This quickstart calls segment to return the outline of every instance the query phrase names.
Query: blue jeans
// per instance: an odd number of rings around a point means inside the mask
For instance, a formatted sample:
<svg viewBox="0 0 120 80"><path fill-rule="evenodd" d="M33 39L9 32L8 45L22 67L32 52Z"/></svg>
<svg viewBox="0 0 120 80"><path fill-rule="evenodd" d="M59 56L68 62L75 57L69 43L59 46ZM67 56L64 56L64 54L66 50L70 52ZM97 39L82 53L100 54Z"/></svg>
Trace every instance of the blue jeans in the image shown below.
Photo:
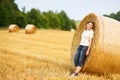
<svg viewBox="0 0 120 80"><path fill-rule="evenodd" d="M74 62L75 66L82 66L84 63L86 56L86 52L88 48L88 46L86 46L80 45L78 48L74 57Z"/></svg>

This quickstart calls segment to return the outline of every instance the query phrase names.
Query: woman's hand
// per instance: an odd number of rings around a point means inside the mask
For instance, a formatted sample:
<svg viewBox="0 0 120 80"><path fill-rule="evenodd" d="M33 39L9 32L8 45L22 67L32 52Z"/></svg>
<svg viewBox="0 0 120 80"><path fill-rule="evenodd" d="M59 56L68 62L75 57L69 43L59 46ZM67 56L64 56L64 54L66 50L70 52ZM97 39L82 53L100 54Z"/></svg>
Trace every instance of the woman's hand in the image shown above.
<svg viewBox="0 0 120 80"><path fill-rule="evenodd" d="M89 55L92 42L93 37L92 39L91 37L89 41L90 43L90 44L86 52L86 56L88 56Z"/></svg>
<svg viewBox="0 0 120 80"><path fill-rule="evenodd" d="M90 55L89 54L89 50L86 51L86 56Z"/></svg>

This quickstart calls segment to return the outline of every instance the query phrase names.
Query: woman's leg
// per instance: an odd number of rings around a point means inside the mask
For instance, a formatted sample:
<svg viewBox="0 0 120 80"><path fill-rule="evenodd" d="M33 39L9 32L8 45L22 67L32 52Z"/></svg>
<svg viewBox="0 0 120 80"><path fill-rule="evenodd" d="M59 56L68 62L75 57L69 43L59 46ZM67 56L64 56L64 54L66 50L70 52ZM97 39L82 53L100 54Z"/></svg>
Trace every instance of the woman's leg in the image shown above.
<svg viewBox="0 0 120 80"><path fill-rule="evenodd" d="M79 65L79 60L81 47L80 45L77 49L77 50L74 57L74 64L76 67L77 70L77 66ZM77 76L78 74L74 72L74 73L70 75L72 76Z"/></svg>
<svg viewBox="0 0 120 80"><path fill-rule="evenodd" d="M85 57L82 50L80 52L80 56L78 62L78 66L76 68L75 73L78 74L82 68L83 62L84 57Z"/></svg>
<svg viewBox="0 0 120 80"><path fill-rule="evenodd" d="M79 61L80 53L81 46L79 46L74 57L74 65L77 66L79 65Z"/></svg>
<svg viewBox="0 0 120 80"><path fill-rule="evenodd" d="M82 68L83 65L85 60L86 55L85 54L87 50L88 47L86 46L82 46L79 54L80 54L78 62L78 66L76 68L75 73L78 74Z"/></svg>
<svg viewBox="0 0 120 80"><path fill-rule="evenodd" d="M81 66L77 66L75 72L77 75L79 73L82 67Z"/></svg>

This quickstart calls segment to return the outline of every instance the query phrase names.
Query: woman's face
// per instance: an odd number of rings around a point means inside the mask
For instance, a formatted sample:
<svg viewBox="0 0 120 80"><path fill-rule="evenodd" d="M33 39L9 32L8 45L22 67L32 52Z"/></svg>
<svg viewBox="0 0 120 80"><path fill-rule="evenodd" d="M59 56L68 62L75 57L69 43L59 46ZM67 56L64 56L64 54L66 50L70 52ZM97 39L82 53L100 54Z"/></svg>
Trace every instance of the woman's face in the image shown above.
<svg viewBox="0 0 120 80"><path fill-rule="evenodd" d="M92 29L93 25L93 23L89 22L91 23L87 23L87 30L88 30Z"/></svg>

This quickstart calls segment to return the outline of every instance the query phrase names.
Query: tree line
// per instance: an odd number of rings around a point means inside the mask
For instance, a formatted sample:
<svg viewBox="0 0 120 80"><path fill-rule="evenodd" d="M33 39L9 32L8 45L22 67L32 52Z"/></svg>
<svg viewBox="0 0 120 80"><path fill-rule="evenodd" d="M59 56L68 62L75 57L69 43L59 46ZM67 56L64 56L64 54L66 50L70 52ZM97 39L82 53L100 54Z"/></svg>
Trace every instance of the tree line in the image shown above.
<svg viewBox="0 0 120 80"><path fill-rule="evenodd" d="M65 12L66 11L61 10L63 11L59 12L55 11L57 12L50 11L46 12L41 12L40 10L33 8L29 11L27 12L25 11L25 7L22 8L22 11L19 10L17 5L14 1L16 0L0 0L0 26L5 27L5 26L9 26L11 24L16 24L18 25L22 28L26 27L24 26L28 24L33 24L37 26L38 28L53 29L69 30L73 28L74 29L76 29L75 21L69 18Z"/></svg>
<svg viewBox="0 0 120 80"><path fill-rule="evenodd" d="M117 20L120 21L120 11L116 12L118 13L112 13L108 15L105 14L104 16L112 18Z"/></svg>

